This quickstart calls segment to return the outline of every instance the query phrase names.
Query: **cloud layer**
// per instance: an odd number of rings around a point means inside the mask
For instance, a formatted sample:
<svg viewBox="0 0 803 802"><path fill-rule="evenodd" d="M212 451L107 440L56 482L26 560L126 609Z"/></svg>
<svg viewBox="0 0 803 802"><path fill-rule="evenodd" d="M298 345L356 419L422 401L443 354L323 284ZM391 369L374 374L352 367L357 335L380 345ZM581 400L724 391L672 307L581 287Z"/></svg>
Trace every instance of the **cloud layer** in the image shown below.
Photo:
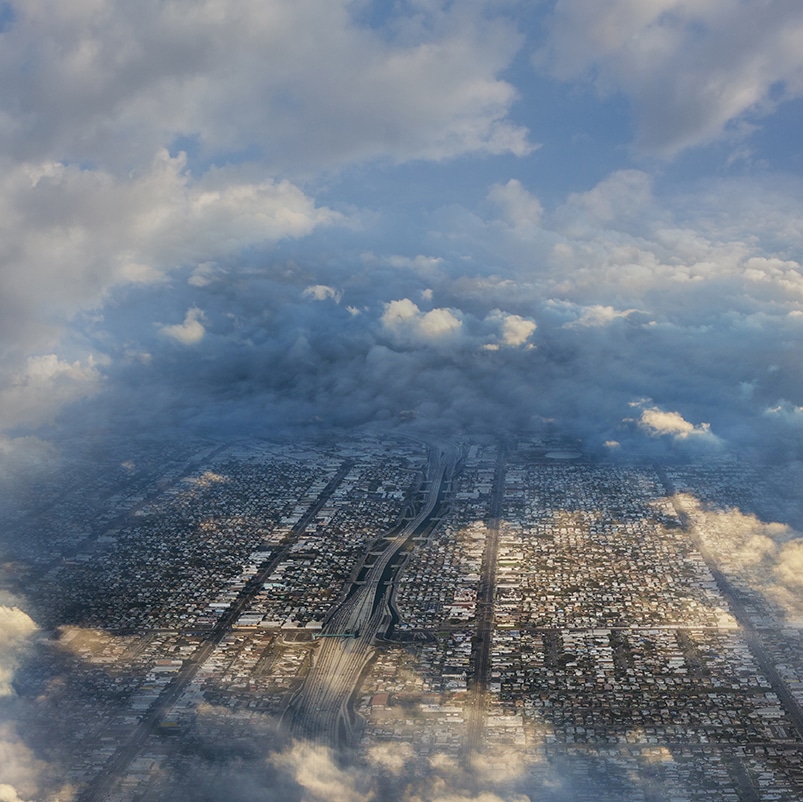
<svg viewBox="0 0 803 802"><path fill-rule="evenodd" d="M6 151L25 161L47 155L72 162L98 161L119 166L148 160L150 154L179 136L195 142L206 153L233 153L256 149L270 169L295 172L367 159L449 158L471 151L528 153L526 131L505 119L516 94L512 86L497 77L522 41L508 22L484 16L481 4L420 3L390 19L382 32L361 24L352 14L359 5L345 1L246 0L236 5L209 0L188 5L180 0L140 3L135 13L120 0L98 0L88 3L45 1L13 4L13 20L4 34L3 55L10 109L0 130ZM23 62L30 66L23 73L16 69Z"/></svg>
<svg viewBox="0 0 803 802"><path fill-rule="evenodd" d="M559 416L602 442L641 434L644 443L701 441L703 430L676 428L664 439L644 408L640 425L629 424L631 402L647 397L661 414L710 424L709 438L739 439L755 426L764 433L793 424L803 399L792 352L803 314L799 184L761 179L717 180L656 192L656 176L630 166L548 205L518 176L485 180L483 197L428 208L425 216L338 203L335 176L371 164L387 172L407 162L447 162L471 154L529 157L535 150L530 134L512 116L522 92L512 83L511 60L534 43L514 11L485 4L409 3L379 15L370 4L245 2L233 10L220 2L141 4L136 15L115 0L63 4L46 1L9 6L3 37L9 101L0 133L7 166L0 187L3 242L0 377L3 429L52 421L66 404L101 393L92 414L198 420L221 413L239 421L264 408L277 423L314 419L353 424L394 418L411 409L424 421L491 428L491 420L518 426ZM800 90L799 57L790 45L802 20L793 4L776 2L756 20L730 0L691 5L675 0L590 6L581 0L561 0L549 14L537 62L563 81L582 80L591 70L601 90L626 92L637 106L643 147L667 155L718 136L748 111L765 113Z"/></svg>
<svg viewBox="0 0 803 802"><path fill-rule="evenodd" d="M797 409L803 388L795 361L803 317L803 271L787 247L778 247L779 232L791 228L802 206L791 192L785 195L786 211L762 218L767 191L760 181L754 184L755 204L745 210L726 182L691 206L685 193L658 199L646 174L631 170L612 174L586 192L569 194L564 202L547 208L520 183L491 186L487 205L441 207L418 236L429 252L404 255L359 251L369 232L340 229L338 254L319 257L331 230L323 227L307 236L301 257L293 245L254 253L245 264L220 259L176 272L170 284L140 284L108 296L116 316L86 321L86 336L110 345L92 371L106 378L94 412L173 423L172 405L185 421L247 424L251 418L283 427L318 420L335 426L399 420L400 413L414 411L420 424L486 430L538 426L547 418L589 437L591 446L614 440L648 449L743 445L796 450L796 441L777 437L784 428L799 432ZM786 233L786 246L801 239ZM305 261L305 250L319 255Z"/></svg>

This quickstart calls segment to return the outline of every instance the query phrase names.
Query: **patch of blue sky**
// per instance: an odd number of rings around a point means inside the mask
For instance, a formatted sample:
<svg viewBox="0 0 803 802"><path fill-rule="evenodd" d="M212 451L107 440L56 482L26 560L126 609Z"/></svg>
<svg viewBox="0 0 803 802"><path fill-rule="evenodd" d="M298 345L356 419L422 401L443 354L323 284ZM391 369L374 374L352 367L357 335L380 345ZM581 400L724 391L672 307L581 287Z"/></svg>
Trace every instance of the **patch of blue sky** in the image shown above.
<svg viewBox="0 0 803 802"><path fill-rule="evenodd" d="M751 150L750 158L768 166L771 170L786 173L792 173L803 178L803 149L801 145L801 136L803 132L803 98L796 98L788 101L781 102L771 116L759 122L746 144Z"/></svg>
<svg viewBox="0 0 803 802"><path fill-rule="evenodd" d="M175 158L182 152L186 157L186 168L194 175L198 176L203 174L212 167L229 166L258 163L264 159L264 151L261 145L256 142L235 150L214 150L206 147L197 135L178 135L170 142L167 149L171 157Z"/></svg>
<svg viewBox="0 0 803 802"><path fill-rule="evenodd" d="M436 163L416 161L398 165L361 165L344 172L339 179L318 194L319 201L330 205L339 201L406 214L425 213L434 208L455 203L472 207L482 202L492 184L517 179L548 207L562 202L569 193L588 190L613 171L634 166L628 143L633 134L627 100L620 96L601 98L584 88L567 90L563 85L534 73L531 67L525 66L505 77L516 85L520 98L508 115L515 124L524 125L530 132L530 140L539 147L527 156L472 154Z"/></svg>
<svg viewBox="0 0 803 802"><path fill-rule="evenodd" d="M16 14L12 5L7 2L0 2L0 33L10 30L16 19Z"/></svg>

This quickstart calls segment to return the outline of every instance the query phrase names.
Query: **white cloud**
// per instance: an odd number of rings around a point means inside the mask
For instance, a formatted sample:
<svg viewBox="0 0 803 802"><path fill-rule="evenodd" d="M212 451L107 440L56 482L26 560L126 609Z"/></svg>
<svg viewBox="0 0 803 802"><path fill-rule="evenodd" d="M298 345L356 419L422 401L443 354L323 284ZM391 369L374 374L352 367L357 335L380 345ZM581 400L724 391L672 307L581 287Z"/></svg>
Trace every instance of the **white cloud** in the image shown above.
<svg viewBox="0 0 803 802"><path fill-rule="evenodd" d="M718 443L718 438L711 432L709 422L695 425L685 420L680 413L673 411L664 411L657 407L651 407L643 410L639 420L639 427L652 436L669 436L681 441L690 439Z"/></svg>
<svg viewBox="0 0 803 802"><path fill-rule="evenodd" d="M540 760L522 748L511 746L486 748L471 757L470 761L460 761L437 748L426 758L418 758L408 743L376 743L367 750L364 761L359 764L340 759L329 749L312 743L294 742L284 750L270 756L269 763L281 771L288 788L288 796L298 797L308 802L374 802L385 797L412 802L528 802L530 797L512 790ZM557 773L548 770L545 784L558 783Z"/></svg>
<svg viewBox="0 0 803 802"><path fill-rule="evenodd" d="M568 327L576 327L585 328L606 326L618 319L626 319L631 315L639 311L634 309L618 310L611 306L605 306L597 304L592 306L582 308L579 316L575 321L565 324Z"/></svg>
<svg viewBox="0 0 803 802"><path fill-rule="evenodd" d="M338 766L329 750L309 743L296 743L287 751L273 756L270 762L290 772L304 793L304 799L310 802L367 802L374 794L362 792L357 788L359 777L355 772L350 772Z"/></svg>
<svg viewBox="0 0 803 802"><path fill-rule="evenodd" d="M188 285L195 287L205 287L212 283L216 274L216 264L213 262L203 262L194 269L192 274L188 279Z"/></svg>
<svg viewBox="0 0 803 802"><path fill-rule="evenodd" d="M782 546L769 575L774 581L768 588L769 593L787 612L790 623L799 627L803 621L803 579L803 539L799 538Z"/></svg>
<svg viewBox="0 0 803 802"><path fill-rule="evenodd" d="M204 315L202 311L195 306L187 311L183 323L163 326L159 329L160 333L184 345L193 345L199 343L203 338L206 332L205 328L202 322Z"/></svg>
<svg viewBox="0 0 803 802"><path fill-rule="evenodd" d="M543 208L539 200L525 189L519 180L511 179L505 184L494 184L488 192L488 198L499 210L501 214L501 220L517 232L519 236L526 236L535 233L538 229L543 212Z"/></svg>
<svg viewBox="0 0 803 802"><path fill-rule="evenodd" d="M16 117L0 121L0 139L6 152L43 153L121 165L146 156L178 135L196 138L205 149L226 154L258 144L264 163L272 170L295 172L371 159L444 159L472 152L525 154L531 150L526 131L506 118L517 92L499 77L522 42L513 28L477 4L432 3L396 12L381 32L357 24L351 15L356 5L348 0L200 0L188 8L182 0L138 4L136 11L120 0L95 0L89 4L39 0L18 5L15 22L5 34L0 64L4 67L6 106L20 109ZM35 64L35 69L21 70L23 64Z"/></svg>
<svg viewBox="0 0 803 802"><path fill-rule="evenodd" d="M440 274L444 265L444 258L422 255L418 255L414 258L398 255L392 255L385 260L392 267L397 268L408 269L422 276L429 277L436 276Z"/></svg>
<svg viewBox="0 0 803 802"><path fill-rule="evenodd" d="M381 319L382 326L388 331L403 339L426 343L451 342L461 329L462 321L449 309L437 308L425 313L410 299L405 298L387 303Z"/></svg>
<svg viewBox="0 0 803 802"><path fill-rule="evenodd" d="M13 694L11 683L17 664L19 653L29 638L37 629L36 623L25 612L18 607L12 607L0 605L0 696L7 696Z"/></svg>
<svg viewBox="0 0 803 802"><path fill-rule="evenodd" d="M130 179L118 179L110 173L57 163L6 165L0 176L0 253L5 267L0 277L0 332L7 344L18 343L24 350L48 347L59 333L59 326L78 310L98 303L108 289L119 283L161 281L165 272L188 262L235 253L245 246L308 234L316 227L341 220L338 214L319 207L297 187L286 181L253 181L241 170L233 168L213 170L197 181L186 171L184 158L170 158L165 151ZM42 305L48 309L47 318L39 313Z"/></svg>
<svg viewBox="0 0 803 802"><path fill-rule="evenodd" d="M589 308L606 307L627 312L636 309L658 321L667 310L682 316L708 318L717 310L731 309L735 319L759 310L774 317L791 315L783 325L792 326L797 313L803 313L803 268L798 260L789 258L789 252L803 244L799 223L803 210L798 185L780 186L772 193L770 180L750 179L708 183L702 191L655 197L649 177L641 171L615 171L585 193L573 193L551 213L544 213L537 233L495 228L496 221L475 220L467 231L452 234L470 242L473 237L510 263L502 272L515 280L517 288L528 282L535 297L546 295Z"/></svg>
<svg viewBox="0 0 803 802"><path fill-rule="evenodd" d="M782 421L782 422L796 426L803 426L803 406L798 406L783 399L774 406L767 408L764 413L765 417Z"/></svg>
<svg viewBox="0 0 803 802"><path fill-rule="evenodd" d="M85 362L77 361L69 363L53 354L28 357L22 369L10 375L0 387L0 429L23 424L38 425L52 420L62 405L93 394L100 386L101 377L94 358L90 355Z"/></svg>
<svg viewBox="0 0 803 802"><path fill-rule="evenodd" d="M803 52L799 46L803 32L803 5L776 0L765 3L746 3L739 0L614 0L602 4L594 0L559 0L555 7L548 43L535 59L561 80L591 79L602 93L624 92L633 101L639 120L638 143L649 152L670 156L682 149L719 138L750 114L758 117L773 109L780 100L803 95Z"/></svg>
<svg viewBox="0 0 803 802"><path fill-rule="evenodd" d="M727 566L727 570L739 575L739 581L769 596L786 610L791 625L801 621L803 614L803 540L800 532L786 524L775 521L763 521L753 514L735 508L717 509L704 505L692 495L682 493L678 498L712 551Z"/></svg>
<svg viewBox="0 0 803 802"><path fill-rule="evenodd" d="M25 802L18 794L16 789L11 785L4 783L0 783L0 802Z"/></svg>
<svg viewBox="0 0 803 802"><path fill-rule="evenodd" d="M393 328L407 324L410 320L414 321L421 317L421 313L419 307L409 299L406 298L393 301L385 305L385 311L382 317L382 322L385 327L389 328Z"/></svg>
<svg viewBox="0 0 803 802"><path fill-rule="evenodd" d="M803 301L803 269L798 261L790 260L784 260L773 257L769 258L764 256L752 256L744 262L744 274L746 279L760 284L773 283L782 288L786 296Z"/></svg>
<svg viewBox="0 0 803 802"><path fill-rule="evenodd" d="M75 315L103 304L116 286L166 284L175 268L198 264L187 285L200 291L223 274L215 268L246 248L304 236L324 225L349 222L340 214L319 205L287 176L307 178L360 161L446 160L468 153L530 153L526 130L507 117L518 95L511 84L501 79L523 39L489 4L426 3L394 8L381 31L359 23L360 8L349 0L198 0L190 10L183 0L138 4L136 11L120 0L81 2L36 1L15 4L0 51L6 112L0 112L0 322L0 387L16 382L31 354L57 352ZM432 310L418 324L419 335L437 338L460 326L447 313ZM186 344L200 341L205 327L193 314L177 326L163 326L163 334ZM440 259L417 257L408 266L420 272L436 272ZM182 147L202 166L189 171Z"/></svg>
<svg viewBox="0 0 803 802"><path fill-rule="evenodd" d="M20 387L42 379L28 374L28 355L56 349L67 325L78 312L100 305L111 288L124 284L163 283L168 272L189 262L232 255L248 245L272 243L283 238L304 236L319 226L337 222L341 216L318 206L296 186L286 181L253 181L240 168L214 169L195 181L186 169L184 158L171 158L163 151L150 165L130 178L120 179L107 172L54 163L8 165L0 174L0 258L4 266L0 276L0 335L5 347L0 359L0 386L17 388L0 392L19 397ZM200 332L198 320L183 336L192 338ZM196 274L193 286L210 278L208 271ZM42 401L56 398L43 391Z"/></svg>
<svg viewBox="0 0 803 802"><path fill-rule="evenodd" d="M303 297L316 301L333 300L338 304L342 296L340 291L327 285L318 284L306 287L303 293Z"/></svg>
<svg viewBox="0 0 803 802"><path fill-rule="evenodd" d="M641 218L646 210L652 205L652 179L645 173L638 170L619 170L608 175L590 190L580 193L574 193L570 195L563 213L566 214L570 210L575 213L581 213L596 224L608 224L614 222L619 225L634 218Z"/></svg>
<svg viewBox="0 0 803 802"><path fill-rule="evenodd" d="M483 317L453 308L436 308L424 313L411 299L403 298L386 304L380 321L383 329L392 335L397 342L407 345L435 346L442 349L458 349L469 352L475 349L488 352L499 351L503 348L531 350L536 347L529 342L538 325L531 319L496 308Z"/></svg>
<svg viewBox="0 0 803 802"><path fill-rule="evenodd" d="M435 338L455 333L460 330L462 323L451 310L440 308L435 308L421 316L417 323L419 331L428 337Z"/></svg>
<svg viewBox="0 0 803 802"><path fill-rule="evenodd" d="M491 312L486 319L500 326L502 343L513 348L525 345L536 330L537 326L535 322L515 314L506 313L497 309Z"/></svg>
<svg viewBox="0 0 803 802"><path fill-rule="evenodd" d="M0 725L0 802L25 802L39 797L38 781L45 768L45 764L36 758L31 751L22 741L11 723L3 721ZM34 621L5 594L0 593L0 699L14 695L12 681L20 660L32 637L38 628Z"/></svg>
<svg viewBox="0 0 803 802"><path fill-rule="evenodd" d="M0 722L0 802L34 802L34 800L60 798L57 794L45 796L41 795L40 781L48 771L47 765L35 757L31 750L20 738L10 724ZM66 786L62 789L65 799L71 799L73 794L70 788Z"/></svg>

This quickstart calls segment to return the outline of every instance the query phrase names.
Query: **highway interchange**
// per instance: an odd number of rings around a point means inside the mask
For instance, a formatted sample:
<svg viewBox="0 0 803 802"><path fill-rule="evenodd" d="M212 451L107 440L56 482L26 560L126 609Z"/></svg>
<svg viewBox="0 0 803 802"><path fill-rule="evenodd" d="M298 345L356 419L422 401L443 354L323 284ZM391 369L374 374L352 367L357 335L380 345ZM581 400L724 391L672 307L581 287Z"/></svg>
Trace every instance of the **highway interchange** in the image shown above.
<svg viewBox="0 0 803 802"><path fill-rule="evenodd" d="M396 571L387 576L386 571L405 544L425 527L436 512L445 486L454 474L459 456L458 449L450 444L439 443L431 446L425 480L421 489L424 495L412 517L400 524L383 539L386 545L362 580L331 616L327 622L306 680L288 711L292 734L315 739L333 746L342 746L352 742L354 735L354 715L350 708L350 701L371 655L376 637L383 634L390 621L389 598Z"/></svg>

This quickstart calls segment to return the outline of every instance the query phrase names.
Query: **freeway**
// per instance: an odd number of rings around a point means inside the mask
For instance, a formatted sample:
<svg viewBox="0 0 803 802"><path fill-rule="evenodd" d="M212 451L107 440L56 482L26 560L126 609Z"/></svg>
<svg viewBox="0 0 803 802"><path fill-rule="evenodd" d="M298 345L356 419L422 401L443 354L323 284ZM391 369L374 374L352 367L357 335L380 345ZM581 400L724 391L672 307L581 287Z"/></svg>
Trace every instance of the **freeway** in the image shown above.
<svg viewBox="0 0 803 802"><path fill-rule="evenodd" d="M430 450L425 483L426 498L411 519L398 526L384 537L387 545L367 572L363 582L357 585L327 621L325 633L351 633L354 637L319 639L315 659L304 684L288 709L290 731L295 736L320 740L332 746L347 744L354 738L350 701L373 651L374 640L387 625L389 617L388 598L388 584L393 582L386 575L394 558L410 539L428 525L439 504L444 486L451 478L457 462L458 450L449 444L435 444Z"/></svg>

